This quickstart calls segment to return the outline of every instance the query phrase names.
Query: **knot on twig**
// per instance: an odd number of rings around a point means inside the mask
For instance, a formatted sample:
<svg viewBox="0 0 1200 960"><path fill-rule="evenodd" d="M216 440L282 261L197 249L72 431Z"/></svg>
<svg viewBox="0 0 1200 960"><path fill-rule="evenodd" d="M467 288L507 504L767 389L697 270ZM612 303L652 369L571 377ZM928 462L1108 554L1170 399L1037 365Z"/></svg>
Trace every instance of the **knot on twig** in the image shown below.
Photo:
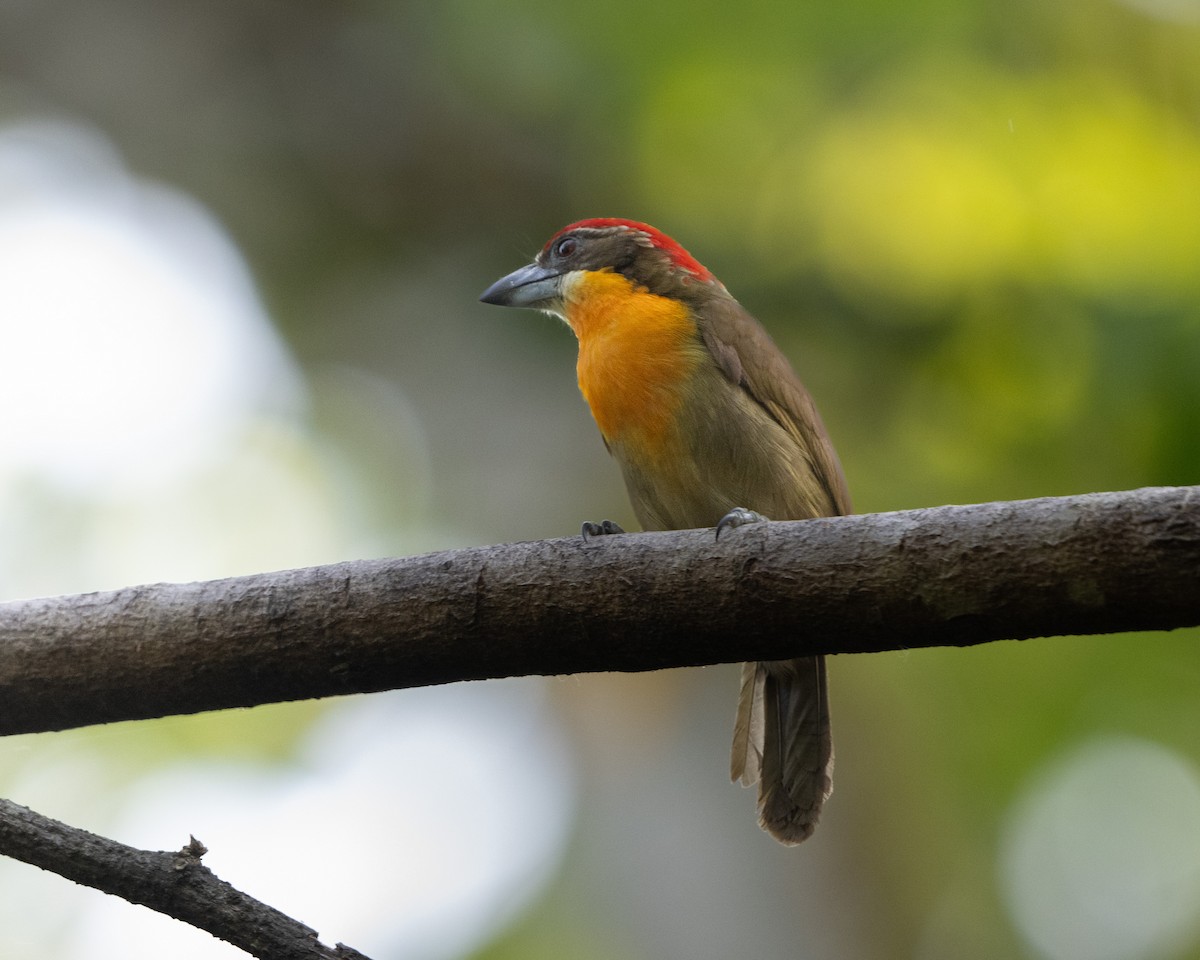
<svg viewBox="0 0 1200 960"><path fill-rule="evenodd" d="M365 955L353 948L341 943L336 943L333 956L338 960L370 960Z"/></svg>
<svg viewBox="0 0 1200 960"><path fill-rule="evenodd" d="M189 841L176 855L174 862L174 868L180 872L190 866L199 864L201 859L208 851L207 847L193 836L189 835Z"/></svg>

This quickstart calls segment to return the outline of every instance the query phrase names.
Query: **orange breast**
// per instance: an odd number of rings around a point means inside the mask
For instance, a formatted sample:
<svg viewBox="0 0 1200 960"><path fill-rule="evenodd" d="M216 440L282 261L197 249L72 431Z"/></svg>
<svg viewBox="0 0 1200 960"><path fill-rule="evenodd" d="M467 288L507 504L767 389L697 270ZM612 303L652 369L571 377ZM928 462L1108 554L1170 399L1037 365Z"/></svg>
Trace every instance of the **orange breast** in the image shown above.
<svg viewBox="0 0 1200 960"><path fill-rule="evenodd" d="M704 349L696 338L696 324L687 307L678 301L650 293L619 274L606 271L578 273L564 289L564 316L579 340L578 384L603 435L609 443L619 442L653 460L676 452L678 412Z"/></svg>

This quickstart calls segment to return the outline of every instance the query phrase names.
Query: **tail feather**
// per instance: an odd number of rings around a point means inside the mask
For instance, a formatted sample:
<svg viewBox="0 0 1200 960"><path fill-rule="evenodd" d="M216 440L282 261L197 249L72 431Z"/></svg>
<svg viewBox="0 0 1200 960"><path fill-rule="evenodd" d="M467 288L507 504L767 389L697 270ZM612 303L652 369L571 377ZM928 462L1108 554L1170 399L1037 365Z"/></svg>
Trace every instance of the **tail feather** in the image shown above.
<svg viewBox="0 0 1200 960"><path fill-rule="evenodd" d="M764 686L758 678L760 664L753 662L742 663L742 673L731 755L731 780L740 782L746 787L758 782L761 776L764 714L763 692Z"/></svg>
<svg viewBox="0 0 1200 960"><path fill-rule="evenodd" d="M760 825L783 843L796 844L808 838L814 830L823 805L832 790L833 751L827 694L824 657L744 664L734 739L731 768L732 778L748 785L759 782L758 806Z"/></svg>

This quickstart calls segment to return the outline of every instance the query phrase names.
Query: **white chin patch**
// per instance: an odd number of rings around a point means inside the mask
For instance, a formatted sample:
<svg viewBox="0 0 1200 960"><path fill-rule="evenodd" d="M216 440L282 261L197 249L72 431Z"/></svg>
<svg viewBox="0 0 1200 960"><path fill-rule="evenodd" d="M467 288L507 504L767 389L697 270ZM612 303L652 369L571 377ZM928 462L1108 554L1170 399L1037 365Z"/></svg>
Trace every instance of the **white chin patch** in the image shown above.
<svg viewBox="0 0 1200 960"><path fill-rule="evenodd" d="M547 305L541 309L546 313L567 322L566 317L565 305L576 299L579 285L583 277L584 271L574 270L561 275L559 286L560 295L559 300L555 303Z"/></svg>
<svg viewBox="0 0 1200 960"><path fill-rule="evenodd" d="M579 285L583 279L584 271L578 270L573 270L562 275L560 282L561 297L564 302L575 299Z"/></svg>

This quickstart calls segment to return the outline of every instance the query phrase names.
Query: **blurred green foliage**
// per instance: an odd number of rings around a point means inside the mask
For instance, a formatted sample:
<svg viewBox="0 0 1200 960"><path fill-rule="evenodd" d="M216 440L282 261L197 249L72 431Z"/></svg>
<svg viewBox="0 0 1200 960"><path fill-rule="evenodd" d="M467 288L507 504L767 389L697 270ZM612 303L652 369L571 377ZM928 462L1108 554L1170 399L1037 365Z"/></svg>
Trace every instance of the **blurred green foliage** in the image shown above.
<svg viewBox="0 0 1200 960"><path fill-rule="evenodd" d="M213 209L238 239L288 341L313 378L315 423L365 476L384 544L411 548L406 529L422 524L421 547L562 534L605 514L633 526L618 479L573 389L570 335L539 317L495 316L473 300L492 279L522 263L557 226L586 215L647 219L679 239L770 327L818 398L862 511L1193 482L1200 478L1200 9L1193 0L812 2L550 4L545 2L170 4L11 6L0 34L1 105L9 115L62 114L105 129L140 173L185 188ZM995 871L1004 822L1021 791L1043 764L1089 738L1122 733L1161 743L1200 765L1198 633L1057 640L835 660L832 667L839 783L822 831L799 851L777 850L753 828L751 798L723 786L723 725L732 715L732 673L677 671L661 681L675 692L654 758L628 767L603 761L605 732L647 689L613 681L609 708L586 722L564 695L563 722L593 729L579 740L584 798L577 839L544 902L479 957L1035 957L1006 914ZM404 396L405 446L379 455L390 407L320 389L327 371L344 367L389 383ZM632 848L673 832L668 854L652 862ZM709 954L682 948L689 923L710 932ZM676 774L682 783L656 818L654 792ZM1172 954L1200 957L1195 939Z"/></svg>

